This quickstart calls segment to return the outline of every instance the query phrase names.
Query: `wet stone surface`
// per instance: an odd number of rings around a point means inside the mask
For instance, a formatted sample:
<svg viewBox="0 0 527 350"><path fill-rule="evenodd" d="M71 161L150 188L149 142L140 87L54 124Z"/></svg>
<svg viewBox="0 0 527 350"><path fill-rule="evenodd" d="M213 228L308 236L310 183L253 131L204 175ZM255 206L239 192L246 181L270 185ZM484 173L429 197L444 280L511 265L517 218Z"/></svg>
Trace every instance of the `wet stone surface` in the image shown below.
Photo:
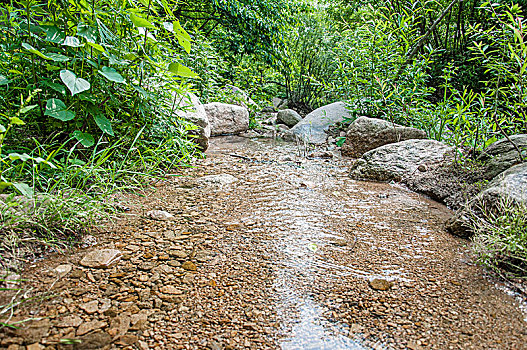
<svg viewBox="0 0 527 350"><path fill-rule="evenodd" d="M97 236L97 244L87 249L53 257L30 266L22 275L32 295L53 297L20 309L10 322L32 317L39 319L18 330L1 329L0 348L20 349L21 345L52 349L118 348L129 349L523 349L527 341L525 317L514 297L497 288L481 269L472 264L467 241L450 236L443 229L444 221L452 214L443 206L397 186L359 182L349 179L347 160L301 158L296 147L234 137L213 139L207 158L198 162L198 167L182 171L157 184L156 190L120 198L130 210ZM121 258L101 268L79 263L86 255L104 249L119 250ZM171 220L159 220L146 213L154 210L166 212ZM66 345L64 339L81 340L82 344Z"/></svg>

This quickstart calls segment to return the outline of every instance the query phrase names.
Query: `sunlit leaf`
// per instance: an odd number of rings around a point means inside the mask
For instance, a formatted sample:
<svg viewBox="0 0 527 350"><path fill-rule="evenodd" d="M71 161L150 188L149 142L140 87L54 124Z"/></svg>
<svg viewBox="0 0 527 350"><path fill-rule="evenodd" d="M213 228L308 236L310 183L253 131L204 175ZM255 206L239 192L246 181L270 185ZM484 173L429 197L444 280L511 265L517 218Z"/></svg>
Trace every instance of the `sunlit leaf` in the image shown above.
<svg viewBox="0 0 527 350"><path fill-rule="evenodd" d="M34 104L36 105L32 105L26 106L20 109L19 112L20 114L24 114L32 110L38 106L38 105Z"/></svg>
<svg viewBox="0 0 527 350"><path fill-rule="evenodd" d="M108 67L104 66L101 70L98 71L99 73L100 74L109 80L113 82L124 84L126 83L125 79L113 68Z"/></svg>
<svg viewBox="0 0 527 350"><path fill-rule="evenodd" d="M15 117L11 117L10 119L10 123L14 125L25 125L25 122L20 119L21 118Z"/></svg>
<svg viewBox="0 0 527 350"><path fill-rule="evenodd" d="M58 119L62 121L67 121L71 120L75 118L75 113L67 108L64 102L59 99L52 98L52 99L47 100L45 115Z"/></svg>
<svg viewBox="0 0 527 350"><path fill-rule="evenodd" d="M72 96L82 92L90 89L90 83L82 78L78 78L74 73L68 70L61 70L60 75L62 81L68 88L72 94Z"/></svg>
<svg viewBox="0 0 527 350"><path fill-rule="evenodd" d="M179 44L184 48L187 53L190 53L191 45L191 38L189 34L183 29L179 21L174 21L173 24L178 41Z"/></svg>
<svg viewBox="0 0 527 350"><path fill-rule="evenodd" d="M5 133L6 132L6 128L2 125L0 123L0 133Z"/></svg>
<svg viewBox="0 0 527 350"><path fill-rule="evenodd" d="M183 77L195 78L199 76L195 73L189 68L180 64L181 63L170 63L168 70L173 73Z"/></svg>
<svg viewBox="0 0 527 350"><path fill-rule="evenodd" d="M67 46L76 48L77 47L81 47L85 45L81 43L78 38L71 36L67 36L64 40L62 44L63 46Z"/></svg>
<svg viewBox="0 0 527 350"><path fill-rule="evenodd" d="M8 156L11 161L21 160L22 162L26 162L29 160L33 159L32 157L25 153L21 154L17 153L10 153Z"/></svg>
<svg viewBox="0 0 527 350"><path fill-rule="evenodd" d="M151 23L147 20L134 14L130 14L130 18L132 22L134 25L135 26L139 28L148 28L155 29L156 27Z"/></svg>
<svg viewBox="0 0 527 350"><path fill-rule="evenodd" d="M100 45L95 43L89 42L86 43L86 44L95 49L101 52L105 52L106 50Z"/></svg>

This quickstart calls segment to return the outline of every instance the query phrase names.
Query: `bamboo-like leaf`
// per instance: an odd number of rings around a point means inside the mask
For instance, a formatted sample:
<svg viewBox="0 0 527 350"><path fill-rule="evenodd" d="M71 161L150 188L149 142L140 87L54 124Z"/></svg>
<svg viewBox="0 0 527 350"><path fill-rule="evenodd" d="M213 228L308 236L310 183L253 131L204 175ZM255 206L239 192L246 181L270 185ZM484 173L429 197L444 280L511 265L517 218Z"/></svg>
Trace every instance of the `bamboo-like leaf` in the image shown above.
<svg viewBox="0 0 527 350"><path fill-rule="evenodd" d="M148 28L155 29L156 27L151 23L147 20L134 14L130 14L130 18L133 24L138 28Z"/></svg>
<svg viewBox="0 0 527 350"><path fill-rule="evenodd" d="M184 48L187 53L190 53L191 45L191 38L189 34L184 30L179 21L174 21L173 24L178 41L179 44Z"/></svg>
<svg viewBox="0 0 527 350"><path fill-rule="evenodd" d="M195 73L189 68L178 63L173 62L169 64L168 70L173 73L183 77L195 78L199 76Z"/></svg>

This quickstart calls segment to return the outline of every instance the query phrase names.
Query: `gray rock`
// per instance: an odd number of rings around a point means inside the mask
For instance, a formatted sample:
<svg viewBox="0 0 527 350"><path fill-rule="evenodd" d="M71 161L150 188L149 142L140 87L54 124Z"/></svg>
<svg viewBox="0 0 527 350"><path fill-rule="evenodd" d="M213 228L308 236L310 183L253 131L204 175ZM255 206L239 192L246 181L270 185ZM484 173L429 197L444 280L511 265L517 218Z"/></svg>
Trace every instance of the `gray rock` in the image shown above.
<svg viewBox="0 0 527 350"><path fill-rule="evenodd" d="M518 150L506 138L498 141L490 145L477 159L486 163L486 178L491 179L500 173L521 162ZM511 140L522 152L524 160L527 159L527 134L520 134L516 135L509 136Z"/></svg>
<svg viewBox="0 0 527 350"><path fill-rule="evenodd" d="M288 107L288 103L289 103L287 99L283 99L278 97L276 97L272 99L273 107L277 110L285 109Z"/></svg>
<svg viewBox="0 0 527 350"><path fill-rule="evenodd" d="M352 118L351 114L346 107L345 102L337 102L319 108L309 114L300 122L291 129L291 134L307 142L314 144L322 144L326 142L328 136L326 133L331 125L344 121L345 118Z"/></svg>
<svg viewBox="0 0 527 350"><path fill-rule="evenodd" d="M93 268L107 268L119 261L122 255L119 250L111 249L103 249L99 250L95 250L88 253L83 258L79 263L83 266Z"/></svg>
<svg viewBox="0 0 527 350"><path fill-rule="evenodd" d="M346 140L342 147L342 154L348 156L356 158L360 157L365 153L371 150L384 145L412 139L425 139L427 135L424 131L409 127L402 126L380 119L364 117L360 117L351 124L346 135Z"/></svg>
<svg viewBox="0 0 527 350"><path fill-rule="evenodd" d="M481 208L488 208L490 211L496 208L495 204L502 200L508 200L516 204L527 205L527 163L522 163L511 168L503 172L496 177L475 197L471 200L462 208L447 222L446 226L449 231L459 236L466 237L471 235L470 223L474 215L478 216Z"/></svg>
<svg viewBox="0 0 527 350"><path fill-rule="evenodd" d="M280 110L277 115L277 122L282 123L289 127L293 127L301 121L302 121L302 117L295 111L291 109L283 109L285 110Z"/></svg>
<svg viewBox="0 0 527 350"><path fill-rule="evenodd" d="M192 123L198 126L198 129L193 131L196 137L196 141L203 151L207 150L209 143L209 139L211 135L211 126L204 107L199 100L197 96L189 92L187 95L180 95L174 94L174 105L175 109L174 113L179 117Z"/></svg>
<svg viewBox="0 0 527 350"><path fill-rule="evenodd" d="M211 135L213 136L235 134L239 134L248 130L249 124L249 113L247 108L229 104L215 102L204 105L204 107L211 125Z"/></svg>
<svg viewBox="0 0 527 350"><path fill-rule="evenodd" d="M350 170L350 176L356 179L379 181L401 181L412 174L417 171L420 165L430 165L442 162L446 156L454 152L453 148L435 140L407 140L401 142L385 145L365 153L362 157L355 162Z"/></svg>

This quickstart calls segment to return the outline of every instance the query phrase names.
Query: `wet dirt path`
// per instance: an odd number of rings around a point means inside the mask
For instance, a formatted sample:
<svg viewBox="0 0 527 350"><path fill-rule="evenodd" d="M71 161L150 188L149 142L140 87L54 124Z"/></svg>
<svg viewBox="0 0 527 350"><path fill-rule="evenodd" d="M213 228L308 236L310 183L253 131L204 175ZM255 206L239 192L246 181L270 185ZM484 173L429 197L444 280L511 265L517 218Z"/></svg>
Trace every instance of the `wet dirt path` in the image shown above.
<svg viewBox="0 0 527 350"><path fill-rule="evenodd" d="M441 227L450 214L445 207L398 186L353 181L347 175L347 160L302 159L296 147L234 137L214 139L206 159L199 161L199 167L168 178L153 192L123 199L132 209L97 238L96 245L66 256L59 256L34 264L24 276L35 289L34 295L50 290L54 296L50 301L20 310L15 319L22 319L29 314L38 319L27 328L5 333L0 345L20 349L17 345L39 343L42 349L97 348L170 349L527 349L526 319L514 297L497 288L481 269L472 264L466 241L449 236ZM105 248L117 249L123 253L122 259L108 270L82 267L78 262L88 252ZM168 222L148 219L146 212L153 209L164 210L176 216ZM69 265L73 269L65 275L58 273L57 265ZM68 341L82 341L76 345L66 345Z"/></svg>

